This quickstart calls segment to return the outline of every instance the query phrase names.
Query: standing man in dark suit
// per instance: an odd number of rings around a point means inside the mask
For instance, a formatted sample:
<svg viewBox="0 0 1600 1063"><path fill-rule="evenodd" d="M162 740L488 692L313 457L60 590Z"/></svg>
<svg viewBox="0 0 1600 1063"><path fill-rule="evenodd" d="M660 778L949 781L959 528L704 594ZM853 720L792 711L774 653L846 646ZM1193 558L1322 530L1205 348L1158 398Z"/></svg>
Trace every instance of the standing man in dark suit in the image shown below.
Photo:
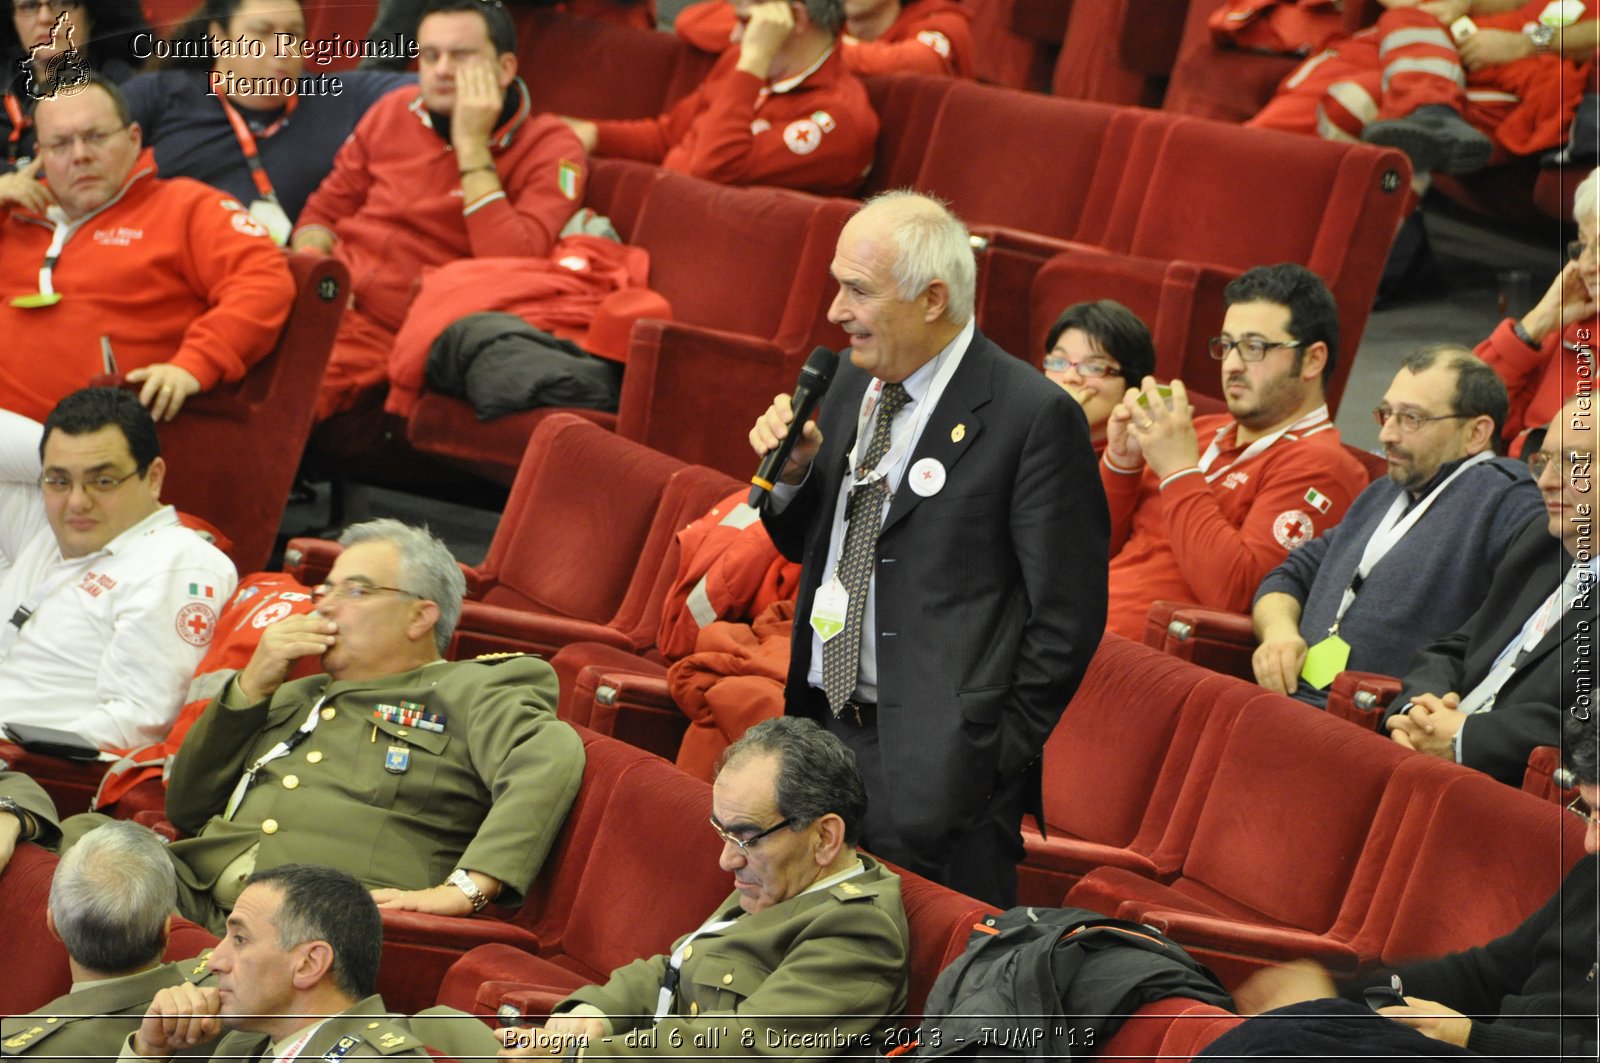
<svg viewBox="0 0 1600 1063"><path fill-rule="evenodd" d="M1403 745L1465 764L1520 787L1529 753L1538 745L1559 745L1563 706L1588 705L1595 678L1596 576L1594 490L1594 399L1587 396L1568 401L1549 425L1542 449L1529 460L1547 508L1510 544L1481 607L1461 628L1423 648L1414 659L1385 725L1392 738Z"/></svg>
<svg viewBox="0 0 1600 1063"><path fill-rule="evenodd" d="M828 316L851 336L850 352L813 422L806 424L762 516L781 552L804 563L786 695L789 713L817 717L855 752L869 795L863 847L919 873L997 905L1014 904L1022 813L1038 804L1041 750L1101 639L1106 609L1108 518L1084 418L1071 396L976 332L973 319L975 264L965 226L937 201L905 191L872 199L843 229L830 270L840 289ZM764 455L792 430L789 397L780 395L750 431L753 449Z"/></svg>

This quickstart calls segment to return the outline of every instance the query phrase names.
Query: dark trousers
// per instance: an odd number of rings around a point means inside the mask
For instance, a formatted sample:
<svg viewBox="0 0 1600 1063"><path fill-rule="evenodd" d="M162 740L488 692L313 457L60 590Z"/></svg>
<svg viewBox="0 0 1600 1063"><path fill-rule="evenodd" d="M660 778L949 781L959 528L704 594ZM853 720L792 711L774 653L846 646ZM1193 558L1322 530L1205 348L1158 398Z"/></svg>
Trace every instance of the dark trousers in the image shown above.
<svg viewBox="0 0 1600 1063"><path fill-rule="evenodd" d="M813 705L819 707L824 725L853 751L867 791L868 809L861 841L867 851L933 881L1003 909L1016 905L1017 878L1016 869L1024 854L1020 825L1029 788L1027 775L998 781L981 814L956 836L948 851L930 860L927 854L914 852L904 840L891 812L884 758L895 755L893 750L882 750L874 716L867 714L864 723L858 726L849 710L839 719L828 710L820 691L812 689Z"/></svg>
<svg viewBox="0 0 1600 1063"><path fill-rule="evenodd" d="M1371 1011L1364 1005L1341 999L1324 999L1293 1004L1252 1018L1218 1037L1196 1057L1208 1060L1226 1060L1247 1058L1390 1059L1444 1060L1484 1058L1477 1053L1428 1037L1415 1030Z"/></svg>

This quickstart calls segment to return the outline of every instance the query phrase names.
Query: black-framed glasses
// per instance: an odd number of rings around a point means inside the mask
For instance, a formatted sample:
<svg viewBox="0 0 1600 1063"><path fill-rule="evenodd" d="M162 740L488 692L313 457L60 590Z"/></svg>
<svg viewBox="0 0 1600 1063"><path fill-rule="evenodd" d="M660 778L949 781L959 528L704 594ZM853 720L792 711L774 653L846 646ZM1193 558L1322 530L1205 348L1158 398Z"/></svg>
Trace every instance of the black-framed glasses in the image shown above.
<svg viewBox="0 0 1600 1063"><path fill-rule="evenodd" d="M325 583L318 585L311 590L311 599L314 604L319 604L325 600L358 602L383 592L395 593L421 599L421 595L402 588L376 585L363 582L348 581L339 584Z"/></svg>
<svg viewBox="0 0 1600 1063"><path fill-rule="evenodd" d="M1207 346L1210 356L1217 361L1225 361L1231 351L1237 349L1244 362L1258 362L1263 360L1270 351L1280 348L1298 348L1304 346L1303 342L1297 340L1283 341L1272 341L1257 337L1247 337L1235 340L1224 336L1209 339Z"/></svg>
<svg viewBox="0 0 1600 1063"><path fill-rule="evenodd" d="M1564 476L1570 477L1578 470L1583 469L1586 476L1594 458L1589 452L1579 451L1567 451L1559 455L1549 451L1541 450L1526 457L1527 465L1534 478L1538 479L1553 461L1560 460Z"/></svg>
<svg viewBox="0 0 1600 1063"><path fill-rule="evenodd" d="M1583 797L1579 796L1565 806L1566 810L1579 818L1588 826L1593 826L1597 818L1596 812L1588 807L1587 803Z"/></svg>
<svg viewBox="0 0 1600 1063"><path fill-rule="evenodd" d="M75 485L82 486L86 492L98 495L109 495L129 480L141 474L137 469L120 477L103 474L80 481L76 481L69 477L60 474L46 473L41 476L38 482L43 491L54 494L69 494Z"/></svg>
<svg viewBox="0 0 1600 1063"><path fill-rule="evenodd" d="M1074 362L1064 356L1049 354L1044 358L1043 367L1048 372L1066 372L1069 368L1082 378L1088 379L1122 375L1122 370L1120 366L1102 359L1086 359Z"/></svg>
<svg viewBox="0 0 1600 1063"><path fill-rule="evenodd" d="M745 839L741 839L728 831L712 815L709 819L710 824L724 842L734 845L742 855L748 856L750 849L763 839L781 830L793 826L796 821L795 817L790 817Z"/></svg>
<svg viewBox="0 0 1600 1063"><path fill-rule="evenodd" d="M1581 259L1586 250L1590 245L1582 239L1577 239L1567 243L1567 255L1570 261L1575 261Z"/></svg>
<svg viewBox="0 0 1600 1063"><path fill-rule="evenodd" d="M1385 427L1391 418L1397 420L1401 433L1409 434L1418 431L1424 424L1440 420L1465 419L1467 415L1454 414L1426 416L1410 411L1397 411L1385 404L1381 404L1372 411L1376 422L1380 428Z"/></svg>

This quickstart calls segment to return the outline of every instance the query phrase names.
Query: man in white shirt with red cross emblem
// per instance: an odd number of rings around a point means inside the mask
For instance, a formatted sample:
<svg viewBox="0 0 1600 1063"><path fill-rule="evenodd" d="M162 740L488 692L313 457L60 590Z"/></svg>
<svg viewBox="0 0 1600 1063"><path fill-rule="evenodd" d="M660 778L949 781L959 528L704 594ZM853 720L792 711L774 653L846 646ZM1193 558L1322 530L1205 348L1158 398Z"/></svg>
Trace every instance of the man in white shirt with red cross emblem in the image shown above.
<svg viewBox="0 0 1600 1063"><path fill-rule="evenodd" d="M1338 354L1338 309L1324 282L1302 266L1287 263L1253 268L1229 283L1224 294L1228 305L1220 335L1210 341L1210 352L1220 363L1227 413L1194 418L1182 381L1173 380L1169 398L1150 376L1110 414L1101 474L1110 507L1112 536L1107 629L1139 640L1149 607L1155 600L1176 600L1245 613L1261 580L1294 548L1337 522L1369 480L1361 463L1345 451L1327 410L1324 387Z"/></svg>
<svg viewBox="0 0 1600 1063"><path fill-rule="evenodd" d="M165 472L153 419L130 391L94 387L71 394L57 405L43 425L0 411L0 708L0 723L49 727L72 732L101 749L137 747L162 739L171 725L193 672L214 632L217 611L233 592L237 574L229 558L181 523L175 510L159 501Z"/></svg>

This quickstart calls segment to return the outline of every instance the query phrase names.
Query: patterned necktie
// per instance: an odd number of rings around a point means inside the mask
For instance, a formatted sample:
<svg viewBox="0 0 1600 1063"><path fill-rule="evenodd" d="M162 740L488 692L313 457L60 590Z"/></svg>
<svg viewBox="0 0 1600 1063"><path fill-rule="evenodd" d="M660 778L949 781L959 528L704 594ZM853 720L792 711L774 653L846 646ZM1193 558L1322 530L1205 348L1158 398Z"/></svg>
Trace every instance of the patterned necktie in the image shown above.
<svg viewBox="0 0 1600 1063"><path fill-rule="evenodd" d="M883 505L890 492L886 476L851 489L847 505L847 530L836 574L848 596L844 629L823 644L822 686L832 712L838 717L853 694L859 678L860 641L877 540L881 529ZM857 476L875 469L889 449L892 421L910 397L901 383L886 383L883 387L873 433Z"/></svg>

